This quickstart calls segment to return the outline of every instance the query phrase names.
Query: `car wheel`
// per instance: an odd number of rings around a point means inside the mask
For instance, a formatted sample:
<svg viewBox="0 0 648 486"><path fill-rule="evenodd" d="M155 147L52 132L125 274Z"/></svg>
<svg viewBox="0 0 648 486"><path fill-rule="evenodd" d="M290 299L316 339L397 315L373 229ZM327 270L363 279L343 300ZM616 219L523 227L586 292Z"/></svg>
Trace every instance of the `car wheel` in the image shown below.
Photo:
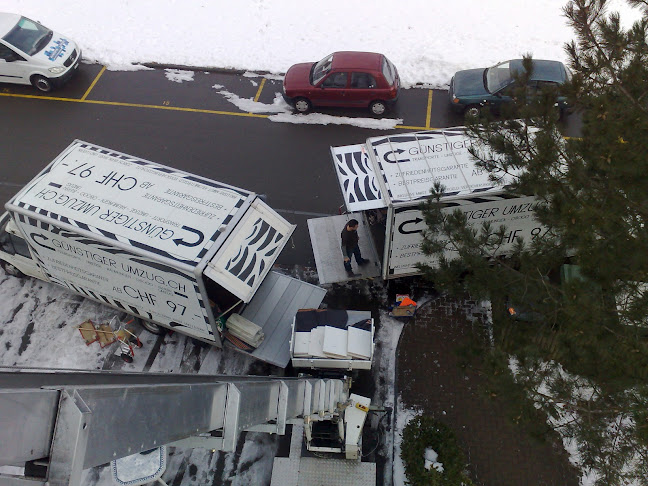
<svg viewBox="0 0 648 486"><path fill-rule="evenodd" d="M160 335L166 332L166 329L150 321L143 319L139 319L140 324L149 332L155 335Z"/></svg>
<svg viewBox="0 0 648 486"><path fill-rule="evenodd" d="M6 274L14 277L21 278L25 277L25 273L24 275L18 268L11 264L6 262L2 262L2 266Z"/></svg>
<svg viewBox="0 0 648 486"><path fill-rule="evenodd" d="M53 88L51 81L47 78L40 75L36 75L31 78L32 85L40 91L43 92L50 92Z"/></svg>
<svg viewBox="0 0 648 486"><path fill-rule="evenodd" d="M312 107L311 103L308 99L304 98L297 98L295 101L295 108L297 112L302 113L306 113L310 111Z"/></svg>
<svg viewBox="0 0 648 486"><path fill-rule="evenodd" d="M475 118L479 116L480 114L480 107L477 105L470 105L465 109L464 113L466 117L470 117Z"/></svg>
<svg viewBox="0 0 648 486"><path fill-rule="evenodd" d="M369 106L370 111L374 115L383 115L387 110L386 104L382 101L378 100L374 101L372 101Z"/></svg>

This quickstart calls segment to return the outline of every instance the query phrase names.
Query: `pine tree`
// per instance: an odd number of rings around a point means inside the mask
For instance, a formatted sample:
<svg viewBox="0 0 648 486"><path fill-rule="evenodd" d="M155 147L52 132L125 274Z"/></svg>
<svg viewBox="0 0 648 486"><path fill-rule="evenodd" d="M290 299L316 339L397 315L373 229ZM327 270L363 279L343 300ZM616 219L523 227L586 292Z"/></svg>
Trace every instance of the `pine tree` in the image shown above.
<svg viewBox="0 0 648 486"><path fill-rule="evenodd" d="M535 322L513 326L495 318L497 345L518 357L523 365L518 381L541 402L538 384L550 374L537 372L548 362L559 362L565 370L588 380L597 391L588 401L574 393L574 384L563 379L553 383L557 401L542 401L550 417L558 405L578 411L585 418L563 429L588 444L582 458L584 466L598 468L601 484L624 484L629 468L648 485L648 414L645 410L648 398L648 182L648 0L627 0L642 16L628 29L622 28L619 14L607 12L607 0L571 0L563 11L577 38L566 46L572 76L560 93L549 89L532 95L523 88L515 90L512 111L495 120L488 112L467 121L468 133L476 139L471 152L494 181L503 173L518 174L509 190L514 194L535 195L539 203L534 214L545 230L531 241L518 241L506 257L501 257L501 242L507 228L469 226L461 211L444 217L438 204L444 188L437 183L423 209L428 227L424 235L423 251L439 260L436 266L422 266L423 274L443 290L455 292L468 290L475 298L491 298L496 309L507 301L526 307ZM575 114L582 119L582 132L578 138L564 138L556 113L556 97L565 94ZM564 262L578 265L581 276L562 283L558 271ZM524 59L525 72L518 75L518 86L524 87L533 69L530 55ZM644 454L642 464L632 464L633 454ZM612 448L606 431L616 431Z"/></svg>

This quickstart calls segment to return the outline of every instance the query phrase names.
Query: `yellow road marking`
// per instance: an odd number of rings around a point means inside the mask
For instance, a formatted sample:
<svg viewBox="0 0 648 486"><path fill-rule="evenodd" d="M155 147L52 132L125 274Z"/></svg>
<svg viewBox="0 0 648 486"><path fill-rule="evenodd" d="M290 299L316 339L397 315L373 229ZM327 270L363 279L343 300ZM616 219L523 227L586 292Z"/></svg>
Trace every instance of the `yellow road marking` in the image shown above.
<svg viewBox="0 0 648 486"><path fill-rule="evenodd" d="M411 130L415 130L417 131L433 129L434 128L428 127L411 126L403 125L396 125L395 128Z"/></svg>
<svg viewBox="0 0 648 486"><path fill-rule="evenodd" d="M433 91L430 89L428 93L428 101L426 117L426 128L429 129L430 127L431 111L432 103Z"/></svg>
<svg viewBox="0 0 648 486"><path fill-rule="evenodd" d="M99 79L103 74L105 72L106 68L104 65L89 87L81 99L82 101L86 99L88 95L94 87Z"/></svg>
<svg viewBox="0 0 648 486"><path fill-rule="evenodd" d="M269 115L265 115L246 113L242 113L202 109L166 106L151 105L121 102L113 102L109 101L68 98L46 96L28 95L10 94L0 93L0 96L33 99L39 99L55 101L60 101L76 103L82 103L102 105L130 107L155 109L177 111L181 111L201 113L250 117L267 118Z"/></svg>
<svg viewBox="0 0 648 486"><path fill-rule="evenodd" d="M257 93L254 99L254 102L257 102L259 98L266 81L266 78L263 78L259 87L257 91Z"/></svg>
<svg viewBox="0 0 648 486"><path fill-rule="evenodd" d="M51 96L33 95L5 93L0 92L0 97L7 97L29 99L34 99L89 104L126 107L152 109L186 112L246 117L259 118L268 118L270 115L249 113L201 109L167 106L139 104L135 103L117 102L84 99L56 97ZM422 130L431 129L428 127L400 125L396 125L395 128L418 131Z"/></svg>

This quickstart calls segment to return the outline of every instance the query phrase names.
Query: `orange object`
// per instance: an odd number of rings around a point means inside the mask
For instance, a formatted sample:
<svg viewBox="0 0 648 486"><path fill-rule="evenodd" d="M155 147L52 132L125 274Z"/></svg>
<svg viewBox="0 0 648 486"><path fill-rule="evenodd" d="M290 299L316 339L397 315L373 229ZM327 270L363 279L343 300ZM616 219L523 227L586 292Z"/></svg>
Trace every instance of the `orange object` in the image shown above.
<svg viewBox="0 0 648 486"><path fill-rule="evenodd" d="M408 297L406 297L400 302L399 306L415 306L418 304Z"/></svg>

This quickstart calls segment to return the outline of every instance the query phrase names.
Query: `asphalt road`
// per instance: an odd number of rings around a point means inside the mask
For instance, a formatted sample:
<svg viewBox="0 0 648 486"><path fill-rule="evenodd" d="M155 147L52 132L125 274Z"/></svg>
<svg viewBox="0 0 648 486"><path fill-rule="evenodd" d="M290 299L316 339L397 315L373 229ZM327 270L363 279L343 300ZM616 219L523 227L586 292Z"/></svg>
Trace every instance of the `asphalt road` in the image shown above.
<svg viewBox="0 0 648 486"><path fill-rule="evenodd" d="M244 113L217 91L224 89L239 96L270 104L281 90L281 81L246 77L239 73L196 72L192 82L175 83L168 80L163 69L123 72L111 72L98 65L81 64L77 76L61 89L44 96L29 86L0 84L0 104L3 116L0 120L1 159L0 186L0 201L6 202L71 142L80 139L145 159L181 169L265 195L269 205L297 226L293 239L277 261L281 264L315 266L306 223L307 218L336 214L343 202L329 153L330 146L360 143L369 137L388 133L345 125L308 125L270 122L267 115ZM390 133L461 125L462 117L450 113L447 106L447 92L442 90L405 89L390 117L403 119L403 123ZM322 112L333 115L366 118L369 114L363 110L328 109ZM578 129L570 119L567 124L570 132Z"/></svg>

